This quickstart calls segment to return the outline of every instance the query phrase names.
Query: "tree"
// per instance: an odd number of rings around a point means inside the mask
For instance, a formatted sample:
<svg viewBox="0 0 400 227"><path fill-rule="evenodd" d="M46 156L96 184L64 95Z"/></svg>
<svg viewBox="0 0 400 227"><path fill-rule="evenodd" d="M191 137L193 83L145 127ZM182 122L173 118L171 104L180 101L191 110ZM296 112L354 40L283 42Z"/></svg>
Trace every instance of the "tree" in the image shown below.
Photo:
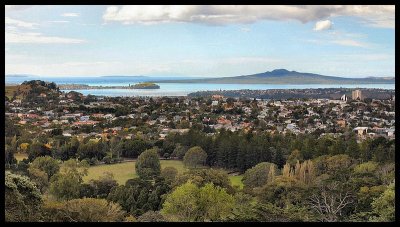
<svg viewBox="0 0 400 227"><path fill-rule="evenodd" d="M31 161L35 159L36 157L43 156L47 156L51 155L51 150L44 144L40 142L35 142L29 146L29 150L28 159Z"/></svg>
<svg viewBox="0 0 400 227"><path fill-rule="evenodd" d="M178 173L177 169L173 167L166 167L161 170L161 175L166 181L167 182L171 184L175 179Z"/></svg>
<svg viewBox="0 0 400 227"><path fill-rule="evenodd" d="M395 221L395 184L393 181L382 194L371 203L373 210L373 211L377 216L373 216L369 219L372 221L388 222L388 221L392 222Z"/></svg>
<svg viewBox="0 0 400 227"><path fill-rule="evenodd" d="M47 174L49 179L60 170L60 166L58 161L55 159L49 156L45 156L43 157L38 157L30 164L30 168L35 168L43 171Z"/></svg>
<svg viewBox="0 0 400 227"><path fill-rule="evenodd" d="M40 215L38 212L42 202L41 194L39 190L36 186L28 177L15 174L6 171L5 174L5 221L9 222L40 221Z"/></svg>
<svg viewBox="0 0 400 227"><path fill-rule="evenodd" d="M161 171L161 167L159 158L158 153L156 148L152 148L154 149L149 149L140 154L135 164L136 170L136 172L140 178L147 179L152 179L157 176L160 175Z"/></svg>
<svg viewBox="0 0 400 227"><path fill-rule="evenodd" d="M185 154L188 150L189 149L185 146L183 146L179 143L178 143L173 151L171 155L171 157L177 157L179 159L183 159L183 158Z"/></svg>
<svg viewBox="0 0 400 227"><path fill-rule="evenodd" d="M37 188L38 188L43 194L49 185L49 181L48 174L47 174L43 171L37 168L35 168L29 167L28 170L29 176L31 179L33 183L35 183Z"/></svg>
<svg viewBox="0 0 400 227"><path fill-rule="evenodd" d="M287 164L288 163L293 166L295 165L297 161L302 161L303 159L303 157L299 150L295 149L296 150L293 150L291 154L289 156L287 160Z"/></svg>
<svg viewBox="0 0 400 227"><path fill-rule="evenodd" d="M214 186L213 183L208 183L200 189L199 200L199 204L200 208L205 214L201 216L204 218L204 221L221 221L225 220L229 216L234 206L234 200L233 196L228 194L225 189L218 186Z"/></svg>
<svg viewBox="0 0 400 227"><path fill-rule="evenodd" d="M276 165L272 163L266 162L262 162L253 167L253 168L249 169L244 173L243 180L242 180L245 186L249 188L260 187L268 183L270 172L271 174L270 179L272 179L275 177L275 173ZM272 171L270 170L273 169Z"/></svg>
<svg viewBox="0 0 400 227"><path fill-rule="evenodd" d="M50 179L50 191L49 189L50 194L54 195L57 199L62 200L67 200L81 197L80 196L80 188L83 181L83 176L87 175L87 171L89 166L89 164L84 160L80 162L71 158L70 160L64 162L61 168L60 172L54 175Z"/></svg>
<svg viewBox="0 0 400 227"><path fill-rule="evenodd" d="M161 213L167 217L171 221L218 221L225 220L233 209L234 203L234 198L230 195L224 189L209 183L200 188L191 182L190 181L178 187L170 194L168 194L162 208Z"/></svg>
<svg viewBox="0 0 400 227"><path fill-rule="evenodd" d="M67 201L55 202L47 201L44 206L44 210L46 221L65 222L115 222L124 221L126 213L122 210L120 205L108 201L104 199L86 198L81 199L75 199Z"/></svg>
<svg viewBox="0 0 400 227"><path fill-rule="evenodd" d="M149 211L138 217L137 221L140 222L165 222L166 220L162 214L156 211Z"/></svg>
<svg viewBox="0 0 400 227"><path fill-rule="evenodd" d="M191 148L186 152L186 153L183 160L184 164L190 168L197 168L199 165L202 166L205 164L207 158L207 154L200 146L196 146Z"/></svg>
<svg viewBox="0 0 400 227"><path fill-rule="evenodd" d="M101 142L97 142L92 140L89 140L89 142L80 144L78 149L77 152L78 157L80 160L88 158L90 159L94 158L98 160L102 160L103 157L107 155L106 154L103 148L103 144Z"/></svg>
<svg viewBox="0 0 400 227"><path fill-rule="evenodd" d="M231 182L228 175L225 171L217 169L209 168L211 169L193 169L186 172L184 174L178 175L172 185L174 188L183 184L189 181L190 181L195 184L199 187L201 187L207 184L208 183L213 183L213 185L221 187L226 189L228 193L232 193L234 192L234 188L232 187Z"/></svg>
<svg viewBox="0 0 400 227"><path fill-rule="evenodd" d="M109 172L105 172L102 177L101 175L98 180L92 180L88 183L93 187L94 191L94 193L93 195L98 198L107 198L107 197L110 192L112 188L118 185L117 181L114 179L113 174Z"/></svg>
<svg viewBox="0 0 400 227"><path fill-rule="evenodd" d="M343 211L346 207L351 205L354 201L353 196L350 191L343 189L339 188L339 182L332 182L320 188L318 192L313 194L309 199L310 208L317 212L321 221L334 222L340 220Z"/></svg>

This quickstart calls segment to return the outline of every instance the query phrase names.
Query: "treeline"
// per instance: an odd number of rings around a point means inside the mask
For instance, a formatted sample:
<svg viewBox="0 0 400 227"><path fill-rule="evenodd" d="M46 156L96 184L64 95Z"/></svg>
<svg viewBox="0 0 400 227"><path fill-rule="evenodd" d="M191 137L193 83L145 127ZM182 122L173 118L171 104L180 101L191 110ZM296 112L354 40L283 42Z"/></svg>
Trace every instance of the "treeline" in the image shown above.
<svg viewBox="0 0 400 227"><path fill-rule="evenodd" d="M69 138L57 135L51 138L41 137L32 140L24 139L17 140L16 137L6 137L6 164L12 164L16 162L13 154L18 151L28 152L28 161L33 161L36 157L48 155L64 161L73 158L86 161L92 165L100 161L108 163L117 162L124 158L137 158L144 150L154 147L158 147L160 157L182 159L186 151L191 147L200 146L207 154L206 164L211 167L216 167L243 172L261 162L270 162L276 164L280 169L286 163L290 155L294 150L298 150L301 157L300 161L314 158L324 155L334 155L345 154L361 162L373 161L380 162L390 162L394 160L395 154L395 141L380 137L373 139L368 139L358 143L355 134L351 133L336 138L330 135L318 136L311 134L299 134L273 135L266 133L255 134L222 130L213 136L198 130L191 129L187 134L170 134L163 140L151 141L139 138L133 139L120 138L115 136L110 139L101 138L95 139L89 137L79 141L76 137Z"/></svg>
<svg viewBox="0 0 400 227"><path fill-rule="evenodd" d="M383 136L375 139L367 139L358 144L354 133L339 137L335 137L327 135L320 137L310 134L303 134L297 135L291 134L281 135L283 134L273 135L266 133L254 134L221 130L219 133L212 137L203 132L195 130L191 130L186 134L180 135L178 134L168 135L160 147L162 153L167 153L172 154L181 152L179 150L196 146L200 146L207 154L207 164L212 167L219 167L227 169L235 169L243 172L261 162L269 162L274 163L281 169L294 149L299 151L302 160L312 159L324 155L334 155L345 154L352 158L364 162L368 161L387 162L393 161L395 156L395 140L386 140Z"/></svg>

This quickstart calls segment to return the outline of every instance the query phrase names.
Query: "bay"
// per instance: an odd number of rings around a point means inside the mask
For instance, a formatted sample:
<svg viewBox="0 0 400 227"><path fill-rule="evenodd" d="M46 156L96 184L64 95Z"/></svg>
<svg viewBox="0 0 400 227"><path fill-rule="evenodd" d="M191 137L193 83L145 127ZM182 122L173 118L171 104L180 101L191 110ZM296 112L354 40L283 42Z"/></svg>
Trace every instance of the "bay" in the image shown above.
<svg viewBox="0 0 400 227"><path fill-rule="evenodd" d="M298 89L321 88L370 88L395 89L395 84L298 84L294 85L278 84L221 84L196 83L157 83L160 87L160 89L99 89L77 90L79 92L85 95L111 96L115 97L120 96L185 96L191 92L202 91L233 90L247 89L254 90L281 89ZM24 81L36 79L52 82L59 84L86 84L92 86L126 86L130 84L147 81L156 81L175 79L189 79L195 77L68 77L70 78L62 77L6 77L6 84L15 83L19 84ZM67 92L71 90L63 90Z"/></svg>

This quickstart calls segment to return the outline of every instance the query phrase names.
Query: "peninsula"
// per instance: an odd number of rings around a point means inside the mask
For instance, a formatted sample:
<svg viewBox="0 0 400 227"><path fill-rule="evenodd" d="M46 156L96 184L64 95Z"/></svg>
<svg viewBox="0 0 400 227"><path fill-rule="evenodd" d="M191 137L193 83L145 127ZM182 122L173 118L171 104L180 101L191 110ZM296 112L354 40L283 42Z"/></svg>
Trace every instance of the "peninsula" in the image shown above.
<svg viewBox="0 0 400 227"><path fill-rule="evenodd" d="M123 86L94 86L83 84L63 84L59 85L59 88L62 90L80 90L99 89L158 89L161 87L160 86L154 83L150 83L146 82L145 83L141 83L133 85Z"/></svg>

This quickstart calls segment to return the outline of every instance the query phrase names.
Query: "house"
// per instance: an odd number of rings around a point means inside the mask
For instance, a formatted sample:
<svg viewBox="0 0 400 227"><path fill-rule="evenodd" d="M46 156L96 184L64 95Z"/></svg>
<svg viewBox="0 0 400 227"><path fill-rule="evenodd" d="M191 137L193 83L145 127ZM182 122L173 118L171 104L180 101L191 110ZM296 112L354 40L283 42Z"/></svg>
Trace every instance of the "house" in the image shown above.
<svg viewBox="0 0 400 227"><path fill-rule="evenodd" d="M342 128L345 128L346 126L346 121L342 119L339 120L338 119L336 123Z"/></svg>
<svg viewBox="0 0 400 227"><path fill-rule="evenodd" d="M80 117L80 121L88 121L90 117L91 116L85 115L87 116L82 116Z"/></svg>
<svg viewBox="0 0 400 227"><path fill-rule="evenodd" d="M214 106L218 106L219 102L216 100L212 101L212 104L210 105Z"/></svg>
<svg viewBox="0 0 400 227"><path fill-rule="evenodd" d="M354 131L360 136L366 135L368 131L368 127L357 127L352 130Z"/></svg>
<svg viewBox="0 0 400 227"><path fill-rule="evenodd" d="M93 121L87 120L89 121L82 121L74 122L73 124L74 126L89 125L95 125L99 123L98 121Z"/></svg>

